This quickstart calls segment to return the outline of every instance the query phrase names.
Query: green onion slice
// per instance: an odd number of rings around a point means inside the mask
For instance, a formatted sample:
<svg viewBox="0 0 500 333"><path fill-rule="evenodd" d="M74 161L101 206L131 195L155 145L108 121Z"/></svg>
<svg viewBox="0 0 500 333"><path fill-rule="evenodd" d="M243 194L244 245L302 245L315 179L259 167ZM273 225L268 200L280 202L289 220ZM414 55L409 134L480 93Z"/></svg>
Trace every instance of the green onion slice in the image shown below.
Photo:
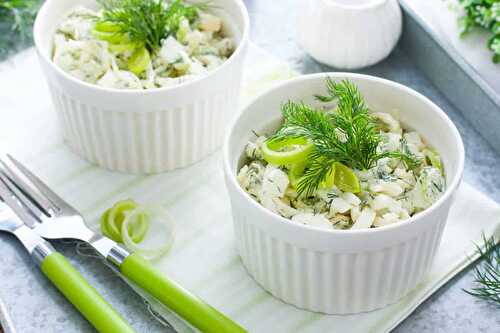
<svg viewBox="0 0 500 333"><path fill-rule="evenodd" d="M261 149L265 160L269 163L275 165L293 165L305 161L315 146L305 138L301 137L289 138L281 140L268 140L264 142Z"/></svg>

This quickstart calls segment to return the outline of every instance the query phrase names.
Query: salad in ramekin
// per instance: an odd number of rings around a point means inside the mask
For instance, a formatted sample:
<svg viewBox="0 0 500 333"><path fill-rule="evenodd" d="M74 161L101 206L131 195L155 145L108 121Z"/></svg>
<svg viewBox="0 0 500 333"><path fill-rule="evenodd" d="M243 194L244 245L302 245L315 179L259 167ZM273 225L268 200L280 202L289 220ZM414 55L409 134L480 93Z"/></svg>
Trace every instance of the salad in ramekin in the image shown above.
<svg viewBox="0 0 500 333"><path fill-rule="evenodd" d="M320 73L291 79L267 91L250 103L232 123L224 144L224 171L231 202L237 247L245 267L262 287L284 301L304 309L334 314L356 313L373 310L398 301L424 279L431 266L443 232L451 203L462 178L464 162L464 148L459 132L442 110L422 95L400 84L370 76L346 73Z"/></svg>
<svg viewBox="0 0 500 333"><path fill-rule="evenodd" d="M249 20L245 6L241 0L212 0L208 3L196 0L46 0L38 13L34 27L34 38L42 70L46 77L54 105L67 143L79 155L91 162L112 170L144 174L162 172L189 165L215 151L222 142L224 130L228 120L237 110L245 55L248 46Z"/></svg>
<svg viewBox="0 0 500 333"><path fill-rule="evenodd" d="M191 4L181 0L164 1L138 0L111 1L100 0L98 11L82 6L74 7L67 13L58 26L54 36L53 59L54 63L69 74L83 81L105 87L121 89L151 89L175 85L206 74L221 65L234 52L234 41L226 35L227 31L221 18L210 13L210 5L206 3Z"/></svg>
<svg viewBox="0 0 500 333"><path fill-rule="evenodd" d="M336 82L327 77L326 84L328 95L315 97L325 104L317 107L301 102L289 101L281 105L282 123L278 129L269 133L255 133L256 137L245 146L246 162L238 172L238 182L243 189L266 208L294 222L327 229L358 229L384 226L405 220L427 208L440 198L446 188L444 171L438 152L428 145L418 132L406 128L391 114L384 112L371 112L355 84L347 80Z"/></svg>

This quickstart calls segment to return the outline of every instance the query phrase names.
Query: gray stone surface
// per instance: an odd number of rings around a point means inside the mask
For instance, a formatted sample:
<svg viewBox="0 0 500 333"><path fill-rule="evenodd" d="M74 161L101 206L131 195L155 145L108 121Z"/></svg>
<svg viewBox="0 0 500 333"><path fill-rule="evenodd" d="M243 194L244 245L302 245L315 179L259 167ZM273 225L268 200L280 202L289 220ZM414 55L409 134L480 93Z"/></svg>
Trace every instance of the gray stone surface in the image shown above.
<svg viewBox="0 0 500 333"><path fill-rule="evenodd" d="M32 264L27 254L19 251L21 249L14 238L1 235L0 242L2 253L0 257L0 297L5 300L9 311L15 320L18 331L22 333L39 332L93 332L88 324L49 283ZM407 85L423 93L443 108L457 125L465 143L467 154L465 180L482 190L495 200L500 202L500 179L497 175L500 158L454 107L422 75L401 50L396 49L392 55L380 64L361 70L360 72L384 77ZM464 293L462 289L471 287L473 277L470 269L455 277L415 311L411 316L395 329L395 332L500 332L500 308L483 301L478 301ZM317 63L299 48L295 41L295 27L294 22L298 0L246 0L252 23L252 40L278 57L292 64L295 69L304 73L310 73L335 70ZM57 248L79 267L82 273L117 310L125 315L138 332L162 332L166 329L152 319L139 298L108 268L98 263L96 259L76 256L72 245L56 244ZM54 306L50 309L43 308L32 295L40 295L52 299ZM18 280L25 281L26 287L12 289Z"/></svg>

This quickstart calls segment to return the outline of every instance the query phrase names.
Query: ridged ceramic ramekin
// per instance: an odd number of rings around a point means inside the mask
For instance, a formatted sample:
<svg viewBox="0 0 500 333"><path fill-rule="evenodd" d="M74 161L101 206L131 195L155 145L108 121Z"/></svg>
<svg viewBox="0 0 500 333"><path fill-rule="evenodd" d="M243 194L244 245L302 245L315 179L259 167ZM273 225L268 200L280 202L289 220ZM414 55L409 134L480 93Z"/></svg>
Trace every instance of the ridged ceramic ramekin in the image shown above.
<svg viewBox="0 0 500 333"><path fill-rule="evenodd" d="M123 90L104 88L75 79L56 66L51 60L54 31L67 11L78 5L95 6L95 0L68 1L64 0L47 0L39 11L34 28L34 38L42 69L47 79L56 111L62 125L64 136L71 148L78 154L91 162L112 170L136 173L156 173L186 166L199 160L216 150L222 142L225 126L237 110L245 55L248 45L249 23L248 14L242 0L213 0L214 10L228 26L237 44L235 52L224 64L207 75L174 87L145 90Z"/></svg>
<svg viewBox="0 0 500 333"><path fill-rule="evenodd" d="M387 57L397 43L402 31L402 14L397 0L301 0L299 14L297 18L297 38L299 43L315 60L336 68L349 69L362 68L376 63Z"/></svg>
<svg viewBox="0 0 500 333"><path fill-rule="evenodd" d="M420 94L402 85L376 77L344 73L305 75L280 85L263 94L248 105L232 124L224 142L224 169L232 207L236 241L241 258L248 271L263 288L284 301L304 309L332 314L356 313L373 310L398 301L421 282L430 269L442 236L450 206L462 176L464 163L464 148L460 135L453 123L436 105ZM245 144L253 138L252 130L266 132L280 117L280 105L290 99L314 104L313 94L325 94L325 79L327 75L336 80L347 78L357 85L372 110L387 111L398 110L402 123L418 131L441 154L446 172L447 189L443 196L429 208L406 221L380 228L360 230L326 230L294 223L264 208L247 194L238 184L236 175L243 162Z"/></svg>

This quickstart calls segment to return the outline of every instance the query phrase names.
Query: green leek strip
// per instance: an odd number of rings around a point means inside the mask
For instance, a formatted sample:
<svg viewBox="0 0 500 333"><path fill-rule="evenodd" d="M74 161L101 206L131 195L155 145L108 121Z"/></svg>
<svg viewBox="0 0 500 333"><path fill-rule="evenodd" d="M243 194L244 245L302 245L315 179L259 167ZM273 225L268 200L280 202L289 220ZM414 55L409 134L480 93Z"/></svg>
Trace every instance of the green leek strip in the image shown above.
<svg viewBox="0 0 500 333"><path fill-rule="evenodd" d="M129 37L125 34L118 32L106 32L100 31L93 29L92 33L97 39L101 40L106 41L113 44L125 44L130 43L130 41Z"/></svg>
<svg viewBox="0 0 500 333"><path fill-rule="evenodd" d="M269 163L275 165L293 165L305 161L310 153L314 149L314 145L305 138L301 137L296 138L292 138L281 140L268 140L264 142L261 149L264 159Z"/></svg>
<svg viewBox="0 0 500 333"><path fill-rule="evenodd" d="M97 31L102 32L118 32L122 30L120 26L117 24L112 22L106 21L98 21L95 25L94 29Z"/></svg>
<svg viewBox="0 0 500 333"><path fill-rule="evenodd" d="M109 44L108 47L111 52L119 53L126 52L133 52L137 47L138 49L138 45L134 43L126 43L124 44Z"/></svg>
<svg viewBox="0 0 500 333"><path fill-rule="evenodd" d="M145 71L151 62L151 58L149 53L147 49L144 47L140 47L142 48L137 48L132 54L128 61L128 69L135 74L138 75Z"/></svg>

